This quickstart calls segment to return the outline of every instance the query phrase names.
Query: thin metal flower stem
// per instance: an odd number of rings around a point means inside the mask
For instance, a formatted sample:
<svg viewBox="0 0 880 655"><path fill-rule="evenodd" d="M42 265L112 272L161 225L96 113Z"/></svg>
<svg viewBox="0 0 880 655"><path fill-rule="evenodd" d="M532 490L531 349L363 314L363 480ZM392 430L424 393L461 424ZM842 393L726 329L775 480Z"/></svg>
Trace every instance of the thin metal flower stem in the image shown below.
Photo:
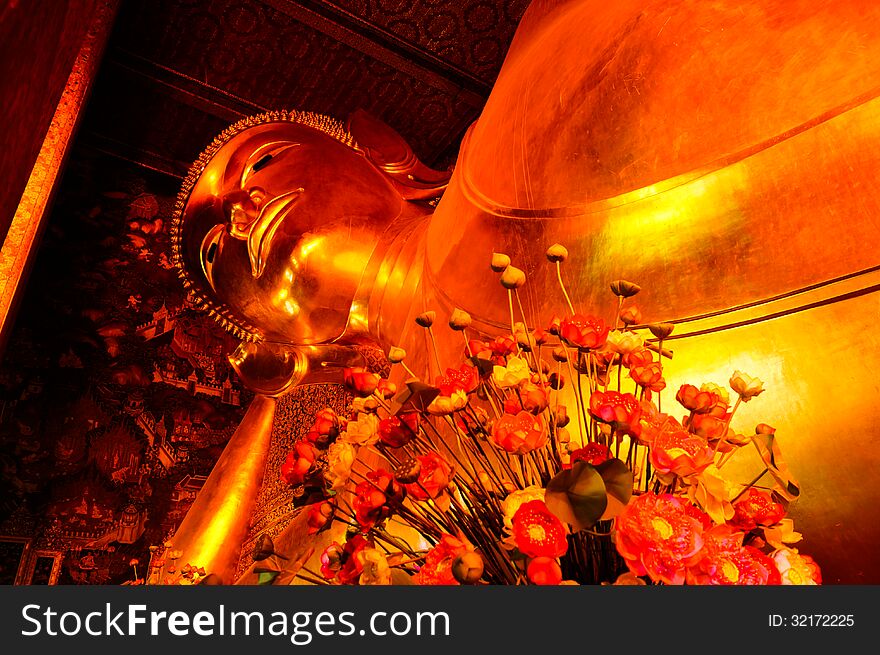
<svg viewBox="0 0 880 655"><path fill-rule="evenodd" d="M557 278L564 297L572 315L574 315L575 311L567 291L564 284L561 273L561 264L557 260L556 265Z"/></svg>

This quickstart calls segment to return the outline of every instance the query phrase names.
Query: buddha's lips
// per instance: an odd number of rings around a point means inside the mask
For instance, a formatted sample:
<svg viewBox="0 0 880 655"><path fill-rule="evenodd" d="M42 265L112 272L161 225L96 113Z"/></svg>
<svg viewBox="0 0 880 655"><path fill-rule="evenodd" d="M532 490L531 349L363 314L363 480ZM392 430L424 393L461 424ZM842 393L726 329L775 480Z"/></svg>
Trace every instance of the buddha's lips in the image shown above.
<svg viewBox="0 0 880 655"><path fill-rule="evenodd" d="M271 249L272 241L275 231L304 192L303 187L278 196L265 204L262 208L258 217L250 228L247 240L247 247L253 276L256 280L262 275Z"/></svg>

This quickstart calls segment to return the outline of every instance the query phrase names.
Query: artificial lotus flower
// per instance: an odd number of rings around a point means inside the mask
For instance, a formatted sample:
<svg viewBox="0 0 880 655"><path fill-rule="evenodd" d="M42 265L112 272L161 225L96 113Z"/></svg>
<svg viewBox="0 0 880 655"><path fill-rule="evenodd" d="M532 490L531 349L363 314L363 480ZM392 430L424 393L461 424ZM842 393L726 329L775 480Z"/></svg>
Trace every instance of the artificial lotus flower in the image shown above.
<svg viewBox="0 0 880 655"><path fill-rule="evenodd" d="M563 579L561 567L557 559L552 557L537 557L529 560L526 571L529 581L536 585L550 586L551 585L559 585Z"/></svg>
<svg viewBox="0 0 880 655"><path fill-rule="evenodd" d="M571 465L578 461L583 461L596 466L612 458L613 456L609 448L603 444L596 442L590 442L583 447L572 451L570 454L570 461Z"/></svg>
<svg viewBox="0 0 880 655"><path fill-rule="evenodd" d="M789 518L784 518L774 525L765 527L762 529L764 541L773 548L779 550L787 547L802 540L803 535L795 530L793 520Z"/></svg>
<svg viewBox="0 0 880 655"><path fill-rule="evenodd" d="M774 501L769 492L751 487L733 504L734 510L734 516L728 523L736 528L745 532L749 532L759 526L771 526L781 521L785 515L785 508L779 503Z"/></svg>
<svg viewBox="0 0 880 655"><path fill-rule="evenodd" d="M764 391L763 383L760 379L752 377L736 369L729 381L731 387L739 396L743 402L747 402Z"/></svg>
<svg viewBox="0 0 880 655"><path fill-rule="evenodd" d="M342 565L335 577L341 584L352 584L359 579L363 571L363 559L359 556L363 551L371 546L368 540L359 534L348 539L343 549Z"/></svg>
<svg viewBox="0 0 880 655"><path fill-rule="evenodd" d="M686 501L668 494L658 495L647 493L633 498L616 520L614 537L617 548L632 573L637 576L649 575L653 581L674 585L684 584L688 567L698 562L703 544L703 524L686 512Z"/></svg>
<svg viewBox="0 0 880 655"><path fill-rule="evenodd" d="M461 584L474 584L482 578L485 569L485 565L482 557L476 551L467 551L454 558L451 570L453 577Z"/></svg>
<svg viewBox="0 0 880 655"><path fill-rule="evenodd" d="M726 388L711 382L705 382L700 387L700 391L712 393L716 394L721 402L726 406L730 406L730 398L728 390Z"/></svg>
<svg viewBox="0 0 880 655"><path fill-rule="evenodd" d="M771 585L780 584L780 575L773 560L756 548L742 545L743 533L735 532L726 526L717 526L703 533L704 544L700 559L686 571L688 584L707 585Z"/></svg>
<svg viewBox="0 0 880 655"><path fill-rule="evenodd" d="M353 398L350 404L350 411L353 416L361 413L375 413L379 407L379 401L373 396L362 397L358 396Z"/></svg>
<svg viewBox="0 0 880 655"><path fill-rule="evenodd" d="M391 569L386 555L375 547L366 547L357 555L360 559L361 573L359 577L359 584L364 585L392 585L392 580Z"/></svg>
<svg viewBox="0 0 880 655"><path fill-rule="evenodd" d="M717 466L711 464L700 473L686 481L690 483L687 491L690 499L700 505L707 514L718 524L722 524L733 518L735 512L731 500L733 490L729 481L722 476Z"/></svg>
<svg viewBox="0 0 880 655"><path fill-rule="evenodd" d="M709 391L703 391L692 385L686 384L681 386L676 395L676 400L684 407L694 413L706 413L712 410L720 402L720 398L716 393Z"/></svg>
<svg viewBox="0 0 880 655"><path fill-rule="evenodd" d="M283 480L289 485L297 485L302 484L316 461L318 453L314 446L306 440L301 440L296 442L293 451L288 454L280 469L280 474Z"/></svg>
<svg viewBox="0 0 880 655"><path fill-rule="evenodd" d="M665 389L666 383L662 376L662 369L659 362L653 362L645 366L632 366L630 369L630 377L640 386L655 392L659 392Z"/></svg>
<svg viewBox="0 0 880 655"><path fill-rule="evenodd" d="M619 433L637 437L641 429L639 422L641 414L641 406L633 394L613 391L596 391L591 394L589 404L589 413L597 420L610 425Z"/></svg>
<svg viewBox="0 0 880 655"><path fill-rule="evenodd" d="M397 385L384 378L381 378L378 383L376 393L384 399L391 399L397 392Z"/></svg>
<svg viewBox="0 0 880 655"><path fill-rule="evenodd" d="M333 491L339 491L343 489L347 483L350 477L352 467L356 457L356 451L353 445L342 440L338 440L331 444L327 452L327 463L324 473L324 478Z"/></svg>
<svg viewBox="0 0 880 655"><path fill-rule="evenodd" d="M343 375L344 383L347 389L356 395L364 397L370 395L377 389L379 382L379 376L361 367L344 368Z"/></svg>
<svg viewBox="0 0 880 655"><path fill-rule="evenodd" d="M511 453L521 455L542 447L549 441L548 429L542 416L536 416L524 410L515 415L506 413L494 422L490 436L492 442L499 447Z"/></svg>
<svg viewBox="0 0 880 655"><path fill-rule="evenodd" d="M330 408L321 409L316 415L314 421L304 438L320 448L324 448L337 438L339 433L340 423L340 419L334 410Z"/></svg>
<svg viewBox="0 0 880 655"><path fill-rule="evenodd" d="M479 370L474 366L467 364L462 364L458 369L452 368L447 368L445 375L438 378L435 383L442 395L451 395L453 391L460 390L468 394L476 390L480 382Z"/></svg>
<svg viewBox="0 0 880 655"><path fill-rule="evenodd" d="M465 539L446 534L440 540L426 555L424 563L415 577L415 583L422 585L459 585L458 581L454 578L452 568L456 558L468 552L474 552L474 547Z"/></svg>
<svg viewBox="0 0 880 655"><path fill-rule="evenodd" d="M384 444L393 448L399 448L407 444L418 434L420 422L418 412L402 412L399 414L390 416L379 421L378 428L379 440Z"/></svg>
<svg viewBox="0 0 880 655"><path fill-rule="evenodd" d="M800 554L795 548L784 548L774 552L772 556L781 577L781 585L821 585L822 581L820 568L813 558L807 555Z"/></svg>
<svg viewBox="0 0 880 655"><path fill-rule="evenodd" d="M685 477L700 473L713 463L714 452L705 439L683 430L662 432L654 438L650 452L650 461L661 479L667 484L671 483L674 476Z"/></svg>
<svg viewBox="0 0 880 655"><path fill-rule="evenodd" d="M431 452L425 455L416 456L420 469L417 482L403 485L408 494L417 500L424 501L438 498L449 485L453 474L453 468L445 459L435 452Z"/></svg>
<svg viewBox="0 0 880 655"><path fill-rule="evenodd" d="M545 495L545 489L534 484L523 489L518 489L508 494L501 504L504 523L507 528L512 529L512 523L513 517L523 504L536 500L544 501Z"/></svg>
<svg viewBox="0 0 880 655"><path fill-rule="evenodd" d="M645 347L641 348L637 348L623 355L622 359L624 366L629 368L638 367L645 367L654 362L654 356L652 351Z"/></svg>
<svg viewBox="0 0 880 655"><path fill-rule="evenodd" d="M559 337L570 345L582 349L599 349L605 344L610 329L601 318L575 314L562 320L559 326Z"/></svg>
<svg viewBox="0 0 880 655"><path fill-rule="evenodd" d="M638 324L642 321L642 315L637 306L633 305L621 309L618 315L619 318L626 326Z"/></svg>
<svg viewBox="0 0 880 655"><path fill-rule="evenodd" d="M546 557L555 558L564 555L568 547L565 525L550 511L542 500L534 500L523 504L518 508L512 519L512 532L514 542L519 551L529 557Z"/></svg>
<svg viewBox="0 0 880 655"><path fill-rule="evenodd" d="M326 501L312 504L309 508L307 521L308 529L308 534L313 535L318 533L328 528L331 523L335 513L335 505Z"/></svg>
<svg viewBox="0 0 880 655"><path fill-rule="evenodd" d="M533 383L526 381L520 385L517 396L521 402L522 409L534 414L539 414L546 410L549 402L547 393L544 388Z"/></svg>
<svg viewBox="0 0 880 655"><path fill-rule="evenodd" d="M383 469L378 469L367 474L367 480L356 485L355 494L352 504L357 522L364 528L369 528L388 517L391 512L391 504L402 502L406 494L405 489L395 479L393 474Z"/></svg>
<svg viewBox="0 0 880 655"><path fill-rule="evenodd" d="M506 365L496 365L493 369L492 378L495 384L500 388L506 388L515 387L525 381L530 379L531 373L528 364L524 358L517 356L513 356L508 358Z"/></svg>
<svg viewBox="0 0 880 655"><path fill-rule="evenodd" d="M379 425L379 419L375 414L369 413L359 413L356 420L350 421L347 424L344 432L340 434L340 439L354 445L363 446L367 446L375 444L379 439L378 429Z"/></svg>
<svg viewBox="0 0 880 655"><path fill-rule="evenodd" d="M613 352L625 355L644 347L644 338L638 333L626 330L625 331L615 330L610 332L607 337L606 346Z"/></svg>
<svg viewBox="0 0 880 655"><path fill-rule="evenodd" d="M433 399L427 408L427 412L433 415L439 416L448 415L464 408L468 402L468 397L465 391L457 388L454 388L449 395L440 394Z"/></svg>

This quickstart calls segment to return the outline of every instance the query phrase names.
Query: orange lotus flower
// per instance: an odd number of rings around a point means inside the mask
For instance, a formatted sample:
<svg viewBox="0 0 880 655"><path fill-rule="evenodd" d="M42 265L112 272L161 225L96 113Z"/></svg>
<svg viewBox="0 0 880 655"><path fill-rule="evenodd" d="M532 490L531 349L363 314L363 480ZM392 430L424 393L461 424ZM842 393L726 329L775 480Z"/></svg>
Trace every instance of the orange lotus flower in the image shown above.
<svg viewBox="0 0 880 655"><path fill-rule="evenodd" d="M518 549L524 554L530 557L547 557L554 558L562 556L566 551L568 546L565 527L559 519L549 511L543 500L534 500L522 504L513 516L512 523L512 529L514 540Z"/></svg>
<svg viewBox="0 0 880 655"><path fill-rule="evenodd" d="M417 500L421 501L436 498L446 489L452 477L453 469L447 461L437 453L432 452L425 455L416 456L420 466L419 478L417 482L403 485L407 493Z"/></svg>
<svg viewBox="0 0 880 655"><path fill-rule="evenodd" d="M705 439L682 430L661 432L654 437L650 454L650 460L659 475L666 476L676 475L684 477L700 473L704 470L713 462L714 452Z"/></svg>
<svg viewBox="0 0 880 655"><path fill-rule="evenodd" d="M687 409L695 413L705 413L710 411L721 401L717 394L710 391L702 391L693 385L686 384L681 386L676 395L676 400Z"/></svg>
<svg viewBox="0 0 880 655"><path fill-rule="evenodd" d="M362 534L357 534L347 540L344 547L334 542L323 551L321 557L321 575L328 580L336 579L342 584L352 584L357 582L364 568L363 551L370 547L370 543Z"/></svg>
<svg viewBox="0 0 880 655"><path fill-rule="evenodd" d="M343 374L344 384L350 391L359 396L363 397L370 396L377 389L380 377L362 367L344 368Z"/></svg>
<svg viewBox="0 0 880 655"><path fill-rule="evenodd" d="M425 558L425 562L415 577L416 583L422 585L459 585L453 574L452 566L458 556L468 552L474 551L474 547L467 541L448 534L443 536L437 545L429 551Z"/></svg>
<svg viewBox="0 0 880 655"><path fill-rule="evenodd" d="M559 585L562 581L562 571L559 563L556 558L546 557L538 557L530 560L527 566L526 573L530 582L537 585Z"/></svg>
<svg viewBox="0 0 880 655"><path fill-rule="evenodd" d="M355 489L355 494L352 504L357 522L364 528L369 528L388 517L391 512L391 503L402 501L406 493L402 486L398 484L391 473L382 469L378 469L367 474L368 480L358 484Z"/></svg>
<svg viewBox="0 0 880 655"><path fill-rule="evenodd" d="M312 444L304 440L300 440L295 445L294 451L290 452L282 465L280 469L280 475L285 482L290 485L295 485L302 484L311 469L317 458L317 451Z"/></svg>
<svg viewBox="0 0 880 655"><path fill-rule="evenodd" d="M733 531L726 526L718 526L703 534L704 544L699 561L687 571L687 583L698 585L771 585L780 584L780 575L773 560L756 548L742 545L743 533Z"/></svg>
<svg viewBox="0 0 880 655"><path fill-rule="evenodd" d="M641 408L639 402L633 394L610 391L602 392L596 391L590 396L589 413L598 421L609 424L616 430L622 434L637 436L641 430L639 423Z"/></svg>
<svg viewBox="0 0 880 655"><path fill-rule="evenodd" d="M575 314L562 320L559 326L558 331L560 338L570 345L583 349L595 349L600 348L605 344L610 329L601 318Z"/></svg>
<svg viewBox="0 0 880 655"><path fill-rule="evenodd" d="M418 434L420 422L418 412L404 412L399 414L382 419L379 423L378 432L380 441L387 446L394 448L398 448L407 444Z"/></svg>
<svg viewBox="0 0 880 655"><path fill-rule="evenodd" d="M641 347L633 350L628 353L624 354L622 359L624 366L629 368L638 367L644 367L650 365L654 359L652 351L651 351L645 347Z"/></svg>
<svg viewBox="0 0 880 655"><path fill-rule="evenodd" d="M639 385L655 392L659 392L665 389L666 383L662 376L662 370L661 366L657 361L643 366L633 366L630 370L630 377Z"/></svg>
<svg viewBox="0 0 880 655"><path fill-rule="evenodd" d="M618 550L632 573L638 576L648 575L656 582L679 585L685 583L687 568L699 561L703 543L703 526L700 521L687 513L686 508L687 502L670 495L658 495L647 493L633 498L617 519L614 539Z"/></svg>
<svg viewBox="0 0 880 655"><path fill-rule="evenodd" d="M744 493L733 505L735 513L729 524L745 532L749 532L759 526L771 526L782 520L785 515L785 508L779 503L773 500L770 493L753 487Z"/></svg>
<svg viewBox="0 0 880 655"><path fill-rule="evenodd" d="M800 554L796 549L784 548L773 553L773 558L780 575L782 585L821 585L822 581L820 568L813 558L807 555Z"/></svg>
<svg viewBox="0 0 880 655"><path fill-rule="evenodd" d="M491 440L499 447L511 453L518 454L524 454L544 446L548 441L549 435L543 416L536 416L526 411L522 411L515 415L504 413L493 425L491 433Z"/></svg>

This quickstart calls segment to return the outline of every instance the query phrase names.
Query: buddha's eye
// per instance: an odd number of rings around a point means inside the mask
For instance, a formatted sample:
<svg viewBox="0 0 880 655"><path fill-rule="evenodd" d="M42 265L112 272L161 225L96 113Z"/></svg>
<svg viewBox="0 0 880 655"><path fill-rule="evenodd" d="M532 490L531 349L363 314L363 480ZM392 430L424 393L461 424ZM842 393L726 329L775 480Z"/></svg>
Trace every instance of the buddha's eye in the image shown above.
<svg viewBox="0 0 880 655"><path fill-rule="evenodd" d="M255 172L258 171L262 168L269 163L273 156L272 154L268 154L264 156L253 165L251 170Z"/></svg>
<svg viewBox="0 0 880 655"><path fill-rule="evenodd" d="M274 141L263 145L256 149L248 158L243 168L240 183L241 189L246 189L249 185L249 180L253 175L267 167L285 151L300 144L295 142L285 141Z"/></svg>
<svg viewBox="0 0 880 655"><path fill-rule="evenodd" d="M221 224L213 227L206 235L202 242L200 250L200 257L202 270L210 286L216 290L214 280L214 267L222 250L222 238L224 233L226 233L226 227Z"/></svg>

